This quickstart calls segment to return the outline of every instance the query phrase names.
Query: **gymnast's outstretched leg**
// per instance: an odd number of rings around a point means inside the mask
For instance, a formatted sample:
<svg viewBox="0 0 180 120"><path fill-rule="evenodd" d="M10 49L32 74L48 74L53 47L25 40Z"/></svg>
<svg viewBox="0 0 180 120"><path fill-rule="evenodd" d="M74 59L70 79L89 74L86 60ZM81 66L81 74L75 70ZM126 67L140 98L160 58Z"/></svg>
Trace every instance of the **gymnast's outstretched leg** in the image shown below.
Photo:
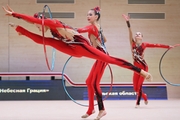
<svg viewBox="0 0 180 120"><path fill-rule="evenodd" d="M129 69L135 72L136 72L146 78L151 79L151 75L145 71L137 67L136 67L130 63L122 59L113 57L106 54L91 46L83 42L82 43L82 44L77 43L69 44L63 43L62 41L51 38L47 38L48 43L44 43L46 44L51 46L55 48L60 51L65 53L76 57L80 57L84 56L90 58L95 59L106 62L108 63L117 65L124 68ZM32 33L19 26L16 29L16 31L21 33L22 34L30 38L36 42L40 44L42 44L43 42L42 37L38 35ZM79 35L75 35L74 37L75 41L79 42L80 41L85 41L85 38ZM36 38L33 37L36 36Z"/></svg>
<svg viewBox="0 0 180 120"><path fill-rule="evenodd" d="M82 44L76 45L74 44L82 56L84 56L90 58L95 59L106 62L108 63L117 65L124 68L129 69L141 75L147 79L151 79L152 78L150 74L142 69L139 68L135 66L129 62L128 62L125 60L118 58L110 56L102 52L95 48L93 48L93 47L86 44ZM75 41L83 41L83 37L78 35L79 36L75 35L74 37Z"/></svg>
<svg viewBox="0 0 180 120"><path fill-rule="evenodd" d="M57 40L53 38L50 37L46 38L48 37L44 37L44 41L43 42L43 37L39 35L33 33L27 30L20 26L16 26L15 28L17 32L21 35L23 35L29 38L38 44L43 44L48 45L55 48L60 51L69 55L73 56L78 57L83 57L81 56L82 55L78 56L78 54L73 46L74 45L71 45L62 41L63 40Z"/></svg>

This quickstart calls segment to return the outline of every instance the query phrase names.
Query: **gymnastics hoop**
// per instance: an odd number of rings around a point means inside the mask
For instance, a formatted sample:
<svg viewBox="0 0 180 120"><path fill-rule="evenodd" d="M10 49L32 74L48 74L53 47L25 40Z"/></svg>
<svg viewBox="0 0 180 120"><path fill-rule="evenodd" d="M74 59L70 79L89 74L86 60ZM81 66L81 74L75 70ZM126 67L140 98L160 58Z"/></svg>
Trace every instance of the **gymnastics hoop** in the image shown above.
<svg viewBox="0 0 180 120"><path fill-rule="evenodd" d="M43 9L42 18L42 30L43 44L44 51L46 63L49 70L52 71L54 69L55 59L56 50L57 49L53 48L52 55L52 59L51 68L48 61L48 59L46 49L45 41L44 36L44 19L46 8L48 9L48 12L51 19L52 19L52 14L50 9L48 5L45 5Z"/></svg>
<svg viewBox="0 0 180 120"><path fill-rule="evenodd" d="M168 81L163 75L161 70L161 66L162 60L168 51L176 47L180 46L180 44L177 44L172 47L166 50L162 56L159 63L159 70L160 74L164 81L170 85L175 86L180 86L180 84L176 84Z"/></svg>
<svg viewBox="0 0 180 120"><path fill-rule="evenodd" d="M67 64L72 57L73 56L70 56L65 63L63 67L62 74L62 82L64 90L70 99L75 103L81 106L88 107L90 106L88 105L87 105L79 103L72 98L72 97L68 92L66 88L64 82L65 84L64 75L65 68ZM113 78L112 70L109 64L108 65L111 75L111 83L110 90L109 90L107 95L106 96L103 100L103 101L107 99L109 95L109 94L111 91L112 90ZM96 103L95 105L97 105Z"/></svg>

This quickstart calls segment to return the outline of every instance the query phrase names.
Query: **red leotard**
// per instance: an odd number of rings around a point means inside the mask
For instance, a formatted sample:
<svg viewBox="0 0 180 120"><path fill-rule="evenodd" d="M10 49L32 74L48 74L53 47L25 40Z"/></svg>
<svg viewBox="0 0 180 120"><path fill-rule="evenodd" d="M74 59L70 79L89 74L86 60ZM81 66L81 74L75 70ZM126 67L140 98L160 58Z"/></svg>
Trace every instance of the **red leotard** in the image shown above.
<svg viewBox="0 0 180 120"><path fill-rule="evenodd" d="M104 106L102 98L102 92L100 86L100 81L105 69L107 65L107 63L99 60L96 60L96 61L93 66L87 79L86 78L86 82L88 90L89 106L88 111L86 113L89 115L91 115L93 110L94 110L94 94L96 94L97 101L98 105L99 111L105 109ZM83 33L87 32L88 34L88 36L90 40L91 41L90 36L93 35L97 38L94 40L98 40L101 41L100 38L99 32L96 26L94 25L88 25L90 26L85 26L87 27L77 29L77 30L79 33ZM105 53L107 53L100 47L102 46L95 46L97 49ZM94 44L93 43L93 42L90 43Z"/></svg>
<svg viewBox="0 0 180 120"><path fill-rule="evenodd" d="M148 66L144 59L144 52L146 48L169 48L169 45L155 44L145 43L145 42L140 45L141 46L136 46L135 42L133 42L132 47L132 52L134 61L134 65L148 72ZM146 102L147 100L146 93L145 95L142 91L142 85L144 81L144 78L141 76L135 73L133 75L133 80L134 90L138 93L137 100L137 105L141 104L140 103L141 96L143 97Z"/></svg>
<svg viewBox="0 0 180 120"><path fill-rule="evenodd" d="M100 36L99 31L96 27L95 25L88 25L90 26L85 26L87 27L77 29L77 30L79 33L83 33L88 32L88 36L90 40L90 36L93 35L97 38L95 39L98 40L101 44L101 40ZM92 44L92 41L91 42Z"/></svg>

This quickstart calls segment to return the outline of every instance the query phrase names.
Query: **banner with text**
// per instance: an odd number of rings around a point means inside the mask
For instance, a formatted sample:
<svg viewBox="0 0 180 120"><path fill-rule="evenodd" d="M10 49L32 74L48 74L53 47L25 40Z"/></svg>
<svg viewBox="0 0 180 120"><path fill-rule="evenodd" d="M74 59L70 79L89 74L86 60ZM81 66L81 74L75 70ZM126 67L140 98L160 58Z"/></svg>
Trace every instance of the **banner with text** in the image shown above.
<svg viewBox="0 0 180 120"><path fill-rule="evenodd" d="M0 100L70 100L69 96L66 94L62 85L62 81L60 80L27 80L29 81L23 80L10 80L6 81L0 81ZM134 92L133 87L132 85L124 85L122 86L113 86L111 91L110 92L110 87L101 87L102 89L102 93L103 97L108 97L107 100L129 100L136 99L136 92ZM149 99L167 99L167 93L166 84L162 85L162 84L158 86L158 83L157 85L153 85L143 86L143 91L147 94ZM78 100L87 100L88 96L87 87L73 87L69 86L65 88L69 94L73 99Z"/></svg>

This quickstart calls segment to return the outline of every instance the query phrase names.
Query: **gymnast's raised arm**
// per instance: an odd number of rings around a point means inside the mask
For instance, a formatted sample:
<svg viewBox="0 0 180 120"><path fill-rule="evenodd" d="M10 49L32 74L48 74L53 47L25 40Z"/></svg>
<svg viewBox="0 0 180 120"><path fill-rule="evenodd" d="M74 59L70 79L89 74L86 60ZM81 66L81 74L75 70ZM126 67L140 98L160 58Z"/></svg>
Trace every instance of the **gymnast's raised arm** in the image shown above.
<svg viewBox="0 0 180 120"><path fill-rule="evenodd" d="M129 16L127 16L124 14L122 15L123 17L126 21L128 27L129 33L129 38L131 46L132 46L132 45L134 41L132 31L130 27Z"/></svg>
<svg viewBox="0 0 180 120"><path fill-rule="evenodd" d="M42 26L42 19L35 18L35 17L23 14L20 14L15 12L11 9L9 5L8 4L5 8L4 6L2 7L4 11L5 11L7 16L11 16L15 17L19 19L22 19L28 22L32 23L41 24ZM64 26L59 22L56 21L58 20L47 19L49 18L45 19L44 20L44 25L49 27L52 28L63 28Z"/></svg>

